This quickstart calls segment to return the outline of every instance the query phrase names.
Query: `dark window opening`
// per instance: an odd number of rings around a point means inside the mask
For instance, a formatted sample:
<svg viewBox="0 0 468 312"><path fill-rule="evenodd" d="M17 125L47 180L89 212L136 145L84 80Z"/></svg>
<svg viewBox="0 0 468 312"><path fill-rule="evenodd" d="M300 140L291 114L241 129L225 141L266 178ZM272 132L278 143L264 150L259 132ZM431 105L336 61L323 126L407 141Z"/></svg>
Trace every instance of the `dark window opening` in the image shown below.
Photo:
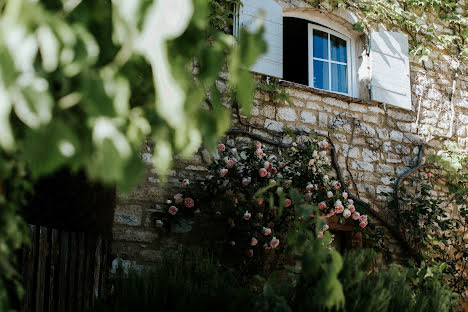
<svg viewBox="0 0 468 312"><path fill-rule="evenodd" d="M309 76L308 63L308 27L309 21L301 19L289 17L283 17L283 75L285 80L305 85L308 85Z"/></svg>

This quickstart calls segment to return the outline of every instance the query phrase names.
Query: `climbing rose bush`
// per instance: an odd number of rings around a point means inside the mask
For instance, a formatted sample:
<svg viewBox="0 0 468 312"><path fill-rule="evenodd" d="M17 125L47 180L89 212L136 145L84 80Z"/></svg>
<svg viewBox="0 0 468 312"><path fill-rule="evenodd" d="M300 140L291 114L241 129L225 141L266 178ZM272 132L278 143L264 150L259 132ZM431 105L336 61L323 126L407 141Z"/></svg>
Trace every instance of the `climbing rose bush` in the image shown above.
<svg viewBox="0 0 468 312"><path fill-rule="evenodd" d="M327 149L329 143L325 140L314 139L276 154L257 141L250 146L234 147L219 143L214 162L210 165L207 180L192 184L187 178L182 183L186 192L175 194L173 199L168 199L166 219L173 217L178 214L195 215L202 213L211 217L224 227L224 234L220 239L224 241L225 248L235 248L242 256L250 258L279 250L285 247L286 234L295 222L303 222L304 218L296 209L291 193L292 188L297 190L306 202L319 207L319 215L310 214L309 218L319 217L323 219L322 226L317 232L320 239L329 228L328 219L336 216L341 224L349 220L355 223L357 229L365 228L368 224L367 216L357 211L353 201L343 189L340 183L329 176L331 169ZM163 223L164 219L157 219L157 224Z"/></svg>

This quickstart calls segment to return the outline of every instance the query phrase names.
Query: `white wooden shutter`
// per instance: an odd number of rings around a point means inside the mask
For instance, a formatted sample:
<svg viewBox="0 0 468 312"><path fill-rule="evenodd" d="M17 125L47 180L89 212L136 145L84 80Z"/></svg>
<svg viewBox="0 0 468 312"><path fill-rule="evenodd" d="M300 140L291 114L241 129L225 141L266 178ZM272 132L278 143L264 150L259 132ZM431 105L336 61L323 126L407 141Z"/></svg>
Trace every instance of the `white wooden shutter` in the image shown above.
<svg viewBox="0 0 468 312"><path fill-rule="evenodd" d="M259 21L263 22L265 29L264 38L267 44L267 52L260 57L251 69L252 71L279 78L283 78L283 22L282 7L273 0L242 0L243 4L238 13L238 19L235 24L234 35L239 36L239 27L245 26L250 30L254 30Z"/></svg>
<svg viewBox="0 0 468 312"><path fill-rule="evenodd" d="M407 35L400 33L383 31L381 32L373 32L370 36L370 55L372 76L371 77L371 99L392 105L407 109L411 109L411 97L410 74L408 52L408 39Z"/></svg>

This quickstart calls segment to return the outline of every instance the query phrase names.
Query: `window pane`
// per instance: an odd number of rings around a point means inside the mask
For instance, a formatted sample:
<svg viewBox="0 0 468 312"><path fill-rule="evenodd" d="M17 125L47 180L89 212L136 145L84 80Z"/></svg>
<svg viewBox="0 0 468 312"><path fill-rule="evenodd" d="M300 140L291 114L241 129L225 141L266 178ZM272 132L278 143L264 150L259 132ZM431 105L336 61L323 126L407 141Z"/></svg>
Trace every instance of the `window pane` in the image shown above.
<svg viewBox="0 0 468 312"><path fill-rule="evenodd" d="M313 61L314 71L314 87L320 89L329 90L329 64L330 63L321 61L315 60Z"/></svg>
<svg viewBox="0 0 468 312"><path fill-rule="evenodd" d="M346 41L342 39L332 35L330 35L331 45L331 59L335 61L347 63L347 60Z"/></svg>
<svg viewBox="0 0 468 312"><path fill-rule="evenodd" d="M328 33L324 32L314 29L313 32L313 56L318 58L327 59L328 61Z"/></svg>
<svg viewBox="0 0 468 312"><path fill-rule="evenodd" d="M332 63L331 66L331 91L346 93L348 93L347 69L347 66L345 65L336 64Z"/></svg>

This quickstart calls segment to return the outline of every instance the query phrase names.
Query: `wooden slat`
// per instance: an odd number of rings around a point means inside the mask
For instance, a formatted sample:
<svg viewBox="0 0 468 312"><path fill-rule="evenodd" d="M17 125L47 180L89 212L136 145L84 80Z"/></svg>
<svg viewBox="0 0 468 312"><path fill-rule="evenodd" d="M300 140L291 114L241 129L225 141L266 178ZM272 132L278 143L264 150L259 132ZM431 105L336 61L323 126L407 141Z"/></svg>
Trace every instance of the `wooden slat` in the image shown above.
<svg viewBox="0 0 468 312"><path fill-rule="evenodd" d="M102 257L101 263L100 278L99 295L102 299L106 297L106 292L105 285L107 278L108 256L107 258L109 245L107 238L103 240L102 249L102 253L101 251Z"/></svg>
<svg viewBox="0 0 468 312"><path fill-rule="evenodd" d="M58 299L57 297L58 304L57 311L61 312L62 311L66 311L68 289L67 288L69 277L69 232L61 232L60 239L60 269L58 277Z"/></svg>
<svg viewBox="0 0 468 312"><path fill-rule="evenodd" d="M76 297L76 287L75 287L77 275L76 276L77 266L77 253L78 255L77 233L73 232L70 235L70 254L69 259L70 259L68 279L68 309L65 311L75 311Z"/></svg>
<svg viewBox="0 0 468 312"><path fill-rule="evenodd" d="M39 242L39 246L37 274L36 300L36 312L40 312L44 311L44 296L46 285L45 277L46 269L46 265L48 253L49 248L47 238L48 228L40 226Z"/></svg>
<svg viewBox="0 0 468 312"><path fill-rule="evenodd" d="M85 274L85 280L83 286L84 291L83 300L83 311L89 311L91 304L91 298L93 295L94 273L93 271L94 253L96 245L96 238L94 234L88 233L86 236L86 251Z"/></svg>
<svg viewBox="0 0 468 312"><path fill-rule="evenodd" d="M51 235L50 261L49 287L48 312L52 312L56 311L57 297L57 291L56 287L57 283L56 283L58 275L59 269L59 247L60 249L59 240L59 232L57 229L53 229Z"/></svg>
<svg viewBox="0 0 468 312"><path fill-rule="evenodd" d="M94 259L94 275L92 301L92 305L94 305L95 301L99 296L100 275L101 271L101 256L102 242L102 238L100 234L97 239L95 250Z"/></svg>
<svg viewBox="0 0 468 312"><path fill-rule="evenodd" d="M31 237L30 245L25 248L24 259L23 280L24 288L25 292L23 297L21 307L21 311L28 312L33 311L34 289L36 277L35 276L36 269L35 264L35 260L37 256L37 242L38 237L37 228L34 224L29 226L30 232L30 239Z"/></svg>
<svg viewBox="0 0 468 312"><path fill-rule="evenodd" d="M82 311L83 300L83 296L84 288L83 290L84 279L84 275L85 255L86 257L85 250L85 233L81 231L78 235L78 249L77 268L76 291L76 311Z"/></svg>

